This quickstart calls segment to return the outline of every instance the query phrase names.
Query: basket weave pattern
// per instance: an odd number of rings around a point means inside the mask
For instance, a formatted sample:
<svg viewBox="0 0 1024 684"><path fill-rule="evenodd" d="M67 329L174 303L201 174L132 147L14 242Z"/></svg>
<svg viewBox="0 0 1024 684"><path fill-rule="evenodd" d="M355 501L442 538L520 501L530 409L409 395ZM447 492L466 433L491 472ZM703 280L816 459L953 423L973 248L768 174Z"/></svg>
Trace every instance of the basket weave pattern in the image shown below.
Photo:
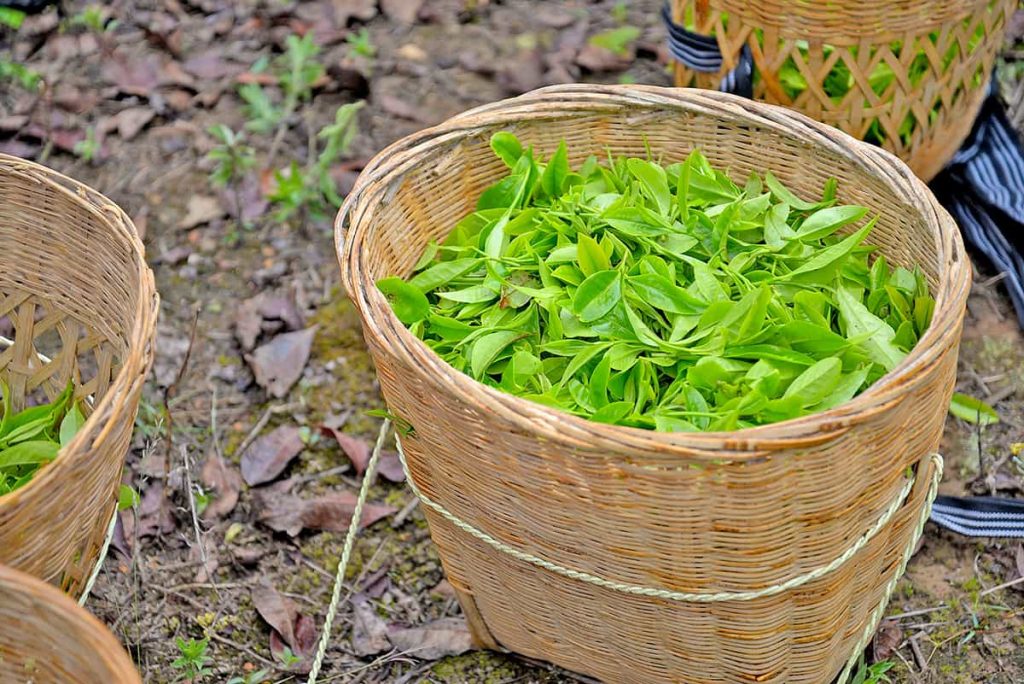
<svg viewBox="0 0 1024 684"><path fill-rule="evenodd" d="M792 107L815 119L834 125L858 138L863 138L876 120L885 135L885 147L905 160L925 181L937 174L964 141L985 95L985 89L1010 16L1017 6L1016 0L915 0L900 2L889 0L844 0L837 2L807 2L800 0L673 0L673 19L682 26L685 17L692 17L696 31L715 36L724 60L720 73L699 73L676 64L676 85L716 89L724 74L736 66L743 46L749 45L756 69L754 98ZM827 76L839 62L845 63L855 83L841 100L834 103L822 86ZM794 99L784 91L779 71L790 57L809 86ZM877 94L869 82L869 75L884 62L896 76L885 91ZM910 66L920 52L927 56L928 70L916 80L910 79ZM908 143L897 134L907 115L914 117L915 127ZM972 50L971 41L977 32L984 35ZM950 52L954 55L947 65L944 57Z"/></svg>
<svg viewBox="0 0 1024 684"><path fill-rule="evenodd" d="M25 574L0 565L0 681L11 683L54 684L140 684L140 679L130 659L116 639L97 619L49 584Z"/></svg>
<svg viewBox="0 0 1024 684"><path fill-rule="evenodd" d="M557 575L494 550L428 508L430 530L478 641L489 647L509 649L612 681L641 683L826 682L841 669L897 570L924 506L932 473L926 456L938 446L953 381L970 271L956 227L916 177L894 157L793 112L717 93L637 87L563 86L479 108L392 145L368 165L338 217L338 249L346 286L361 316L389 409L415 429L401 440L413 480L425 495L471 526L523 552L615 582L680 592L711 593L761 590L829 564L876 523L902 490L908 469L917 469L916 484L890 523L839 569L801 587L754 600L701 603L633 595ZM444 363L398 321L373 283L384 276L408 274L430 240L441 240L504 169L488 147L489 136L508 129L546 156L565 138L574 166L591 154L646 156L647 145L665 163L682 160L696 146L741 183L751 171L770 170L799 195L818 196L830 175L839 178L839 201L866 205L881 215L870 239L892 264L922 265L937 301L935 319L915 349L900 366L850 403L825 413L732 433L659 433L592 423L481 385Z"/></svg>
<svg viewBox="0 0 1024 684"><path fill-rule="evenodd" d="M77 598L95 563L115 506L122 467L130 442L142 386L152 362L154 329L158 302L151 271L146 265L142 247L130 219L117 207L96 192L39 165L0 154L0 324L12 343L0 345L0 376L9 384L11 409L17 411L34 402L53 400L72 379L89 418L71 443L27 485L0 498L0 562L58 585Z"/></svg>

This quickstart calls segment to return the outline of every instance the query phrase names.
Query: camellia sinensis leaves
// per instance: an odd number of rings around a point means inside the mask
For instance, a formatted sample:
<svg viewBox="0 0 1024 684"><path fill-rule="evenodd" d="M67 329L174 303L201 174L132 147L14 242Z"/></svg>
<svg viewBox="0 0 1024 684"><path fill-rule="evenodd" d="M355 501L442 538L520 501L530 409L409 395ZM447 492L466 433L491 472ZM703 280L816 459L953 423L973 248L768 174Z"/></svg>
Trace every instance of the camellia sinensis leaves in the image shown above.
<svg viewBox="0 0 1024 684"><path fill-rule="evenodd" d="M867 245L876 220L864 207L839 204L834 180L825 184L817 198L799 196L770 173L749 176L741 187L696 150L682 162L665 166L652 159L586 159L574 169L564 142L546 164L509 132L494 134L490 145L510 171L481 194L476 210L459 221L442 244L431 243L408 279L386 278L377 283L401 321L452 366L489 385L600 422L667 431L730 430L778 421L832 408L848 401L900 363L927 327L935 306L921 271L891 266Z"/></svg>

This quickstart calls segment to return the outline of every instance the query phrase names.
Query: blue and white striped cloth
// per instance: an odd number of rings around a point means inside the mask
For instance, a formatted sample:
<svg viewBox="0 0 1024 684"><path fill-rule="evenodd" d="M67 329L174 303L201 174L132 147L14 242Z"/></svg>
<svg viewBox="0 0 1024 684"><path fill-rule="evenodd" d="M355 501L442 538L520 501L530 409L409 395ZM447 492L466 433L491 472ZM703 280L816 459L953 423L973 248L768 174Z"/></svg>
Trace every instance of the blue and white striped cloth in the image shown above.
<svg viewBox="0 0 1024 684"><path fill-rule="evenodd" d="M1005 274L1004 281L1020 323L1024 328L1024 259L1020 250L1024 247L1024 147L1009 121L993 84L968 138L947 166L930 184L933 192L959 224L967 242L990 261L997 270ZM931 520L944 528L969 537L1024 538L1024 501L995 497L960 497L938 496L933 506ZM715 38L694 33L674 23L667 4L662 15L668 29L668 48L674 58L695 71L716 72L721 69L722 59ZM749 50L745 46L739 65L722 80L719 90L752 97L753 65Z"/></svg>

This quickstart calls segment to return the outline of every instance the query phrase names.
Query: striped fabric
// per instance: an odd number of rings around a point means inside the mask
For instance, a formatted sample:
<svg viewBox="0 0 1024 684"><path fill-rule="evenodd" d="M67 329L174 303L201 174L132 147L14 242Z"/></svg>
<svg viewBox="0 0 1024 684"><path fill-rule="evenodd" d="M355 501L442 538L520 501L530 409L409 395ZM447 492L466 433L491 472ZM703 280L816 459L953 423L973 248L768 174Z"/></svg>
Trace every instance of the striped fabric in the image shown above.
<svg viewBox="0 0 1024 684"><path fill-rule="evenodd" d="M1024 328L1024 259L1020 250L1024 245L1024 147L1006 116L993 79L993 84L967 140L948 165L930 184L931 189L958 223L968 243L987 258L998 271L1005 274L1004 282L1021 324ZM961 497L939 496L934 503L930 519L942 527L968 537L1024 538L1024 501L994 497ZM667 4L662 12L669 34L669 49L674 58L694 71L713 72L721 70L722 60L715 38L694 33L674 23ZM752 97L753 63L746 46L740 64L722 80L719 90Z"/></svg>
<svg viewBox="0 0 1024 684"><path fill-rule="evenodd" d="M931 184L933 192L959 224L968 243L988 258L997 271L1005 274L1004 282L1020 322L1024 328L1024 259L1021 248L1024 237L1024 148L1006 115L994 84L968 138L949 164Z"/></svg>
<svg viewBox="0 0 1024 684"><path fill-rule="evenodd" d="M721 69L723 60L715 38L690 31L676 23L672 19L670 6L666 3L663 7L662 17L668 31L668 49L673 58L694 71L709 73L717 72ZM739 64L724 76L718 90L752 98L753 90L753 60L748 46L744 46L741 52Z"/></svg>

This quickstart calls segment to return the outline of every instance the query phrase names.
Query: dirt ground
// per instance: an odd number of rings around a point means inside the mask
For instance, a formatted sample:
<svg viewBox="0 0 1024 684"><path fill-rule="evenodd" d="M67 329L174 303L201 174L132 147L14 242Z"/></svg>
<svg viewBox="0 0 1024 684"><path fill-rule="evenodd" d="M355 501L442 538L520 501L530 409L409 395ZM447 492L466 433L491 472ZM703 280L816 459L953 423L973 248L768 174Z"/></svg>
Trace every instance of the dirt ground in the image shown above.
<svg viewBox="0 0 1024 684"><path fill-rule="evenodd" d="M365 99L350 148L328 169L343 194L370 155L402 136L470 107L550 83L574 80L670 84L658 0L541 2L522 0L244 0L117 0L99 5L69 1L63 21L52 13L29 18L17 33L0 33L0 57L38 72L47 86L37 91L0 80L0 151L37 159L96 188L124 207L139 225L162 298L157 361L145 395L125 479L143 495L137 509L123 512L113 546L88 605L129 648L146 682L172 682L185 677L178 640L208 638L209 674L195 681L257 681L260 669L274 682L302 681L323 619L361 467L380 421L366 412L383 407L356 317L340 291L329 217L306 211L282 221L263 197L274 180L264 169L270 148L277 148L273 168L308 164L317 135L342 105ZM370 496L375 523L362 530L321 682L564 682L577 678L548 665L466 649L466 632L421 514L392 459ZM1024 548L1017 542L964 540L929 526L873 648L874 658L895 663L889 674L897 682L1024 682L1024 583L999 588L1024 576ZM1003 422L983 429L950 418L944 442L947 474L941 491L1022 495L1024 464L1013 451L1024 438L1024 340L996 278L980 263L961 354L959 389L994 404ZM290 35L309 33L321 49L311 61L326 67L285 124L247 135L259 161L225 189L210 184L213 124L241 130L252 117L238 95L239 84L261 84L279 105L282 97L271 76ZM588 38L626 27L639 29L618 54L590 47ZM1009 50L1003 76L1007 90L1019 92L1020 54Z"/></svg>

